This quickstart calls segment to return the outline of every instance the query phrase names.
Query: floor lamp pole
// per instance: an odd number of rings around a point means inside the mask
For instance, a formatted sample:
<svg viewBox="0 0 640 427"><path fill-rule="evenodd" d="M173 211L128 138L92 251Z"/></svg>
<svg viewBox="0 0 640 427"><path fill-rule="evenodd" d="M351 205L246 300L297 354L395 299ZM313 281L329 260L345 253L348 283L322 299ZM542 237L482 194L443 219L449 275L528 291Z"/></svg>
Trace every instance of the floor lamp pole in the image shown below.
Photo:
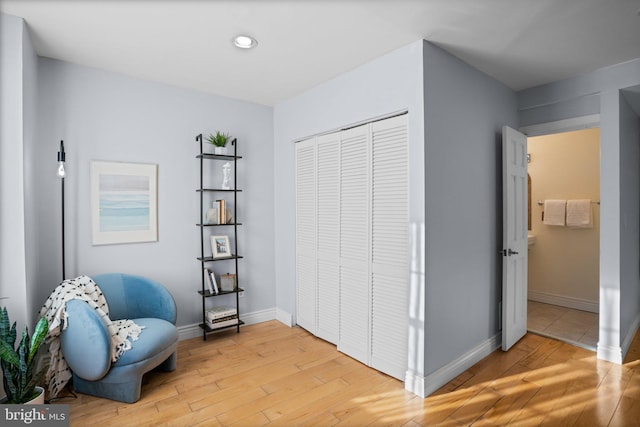
<svg viewBox="0 0 640 427"><path fill-rule="evenodd" d="M60 149L58 153L58 167L57 174L61 180L61 224L62 234L61 238L62 244L62 280L64 281L66 276L65 269L65 214L64 191L64 180L66 173L64 166L66 157L64 149L63 141L61 139L60 144Z"/></svg>
<svg viewBox="0 0 640 427"><path fill-rule="evenodd" d="M66 277L65 270L65 209L64 186L65 188L64 181L64 177L61 177L61 205L62 203L61 212L61 220L62 226L61 224L62 258L62 280L64 281Z"/></svg>

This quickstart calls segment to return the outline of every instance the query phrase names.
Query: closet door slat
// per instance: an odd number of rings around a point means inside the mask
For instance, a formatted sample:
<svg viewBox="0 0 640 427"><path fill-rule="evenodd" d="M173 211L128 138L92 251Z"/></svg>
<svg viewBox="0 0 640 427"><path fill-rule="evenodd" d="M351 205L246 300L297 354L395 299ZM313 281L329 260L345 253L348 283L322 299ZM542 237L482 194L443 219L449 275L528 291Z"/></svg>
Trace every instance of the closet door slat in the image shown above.
<svg viewBox="0 0 640 427"><path fill-rule="evenodd" d="M317 258L318 262L317 267L318 280L317 285L317 336L329 342L337 344L339 333L339 273L340 251L340 132L321 136L317 138L317 229L318 235Z"/></svg>
<svg viewBox="0 0 640 427"><path fill-rule="evenodd" d="M338 346L339 350L367 364L369 363L370 285L369 257L370 249L370 126L364 125L342 132L340 148L341 158L340 181L340 327Z"/></svg>
<svg viewBox="0 0 640 427"><path fill-rule="evenodd" d="M317 254L316 175L316 148L314 138L297 144L295 148L296 160L296 291L296 323L315 335L317 322Z"/></svg>
<svg viewBox="0 0 640 427"><path fill-rule="evenodd" d="M409 229L409 187L407 115L372 123L372 193L371 254L372 258L371 299L371 366L403 381L406 372L408 361L408 325L409 257L410 242Z"/></svg>

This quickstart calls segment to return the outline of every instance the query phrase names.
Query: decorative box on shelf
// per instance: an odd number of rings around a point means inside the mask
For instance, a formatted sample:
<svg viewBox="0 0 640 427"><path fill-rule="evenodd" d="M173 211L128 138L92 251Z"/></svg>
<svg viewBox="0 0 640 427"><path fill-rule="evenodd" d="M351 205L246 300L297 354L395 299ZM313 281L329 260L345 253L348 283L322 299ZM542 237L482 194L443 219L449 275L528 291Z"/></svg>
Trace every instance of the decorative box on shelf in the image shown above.
<svg viewBox="0 0 640 427"><path fill-rule="evenodd" d="M237 285L236 274L224 274L220 276L221 278L221 290L231 292L236 290L237 289Z"/></svg>

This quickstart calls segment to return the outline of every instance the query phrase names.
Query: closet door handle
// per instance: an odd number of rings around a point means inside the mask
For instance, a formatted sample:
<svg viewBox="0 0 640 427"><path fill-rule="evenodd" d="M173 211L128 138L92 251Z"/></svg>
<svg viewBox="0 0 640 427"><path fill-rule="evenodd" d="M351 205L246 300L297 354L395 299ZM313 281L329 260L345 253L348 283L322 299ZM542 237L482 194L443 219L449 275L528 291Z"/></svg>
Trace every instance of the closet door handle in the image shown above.
<svg viewBox="0 0 640 427"><path fill-rule="evenodd" d="M510 247L508 250L508 256L515 255L519 253L517 251L513 251Z"/></svg>

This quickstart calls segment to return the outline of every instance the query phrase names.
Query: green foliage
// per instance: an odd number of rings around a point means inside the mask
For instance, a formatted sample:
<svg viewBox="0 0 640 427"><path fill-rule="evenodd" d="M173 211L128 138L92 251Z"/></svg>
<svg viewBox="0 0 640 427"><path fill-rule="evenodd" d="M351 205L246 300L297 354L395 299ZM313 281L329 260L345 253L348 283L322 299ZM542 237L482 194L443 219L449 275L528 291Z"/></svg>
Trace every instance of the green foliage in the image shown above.
<svg viewBox="0 0 640 427"><path fill-rule="evenodd" d="M0 312L0 364L3 374L3 384L7 399L6 403L13 404L25 403L37 395L36 387L42 376L42 372L35 372L36 355L48 332L48 323L45 317L40 318L35 328L33 336L29 337L28 329L25 325L18 348L14 350L15 342L17 337L16 328L16 321L11 325L6 307L2 308Z"/></svg>
<svg viewBox="0 0 640 427"><path fill-rule="evenodd" d="M215 135L211 134L209 136L206 141L218 147L225 147L230 137L230 135L228 134L224 134L217 130Z"/></svg>

